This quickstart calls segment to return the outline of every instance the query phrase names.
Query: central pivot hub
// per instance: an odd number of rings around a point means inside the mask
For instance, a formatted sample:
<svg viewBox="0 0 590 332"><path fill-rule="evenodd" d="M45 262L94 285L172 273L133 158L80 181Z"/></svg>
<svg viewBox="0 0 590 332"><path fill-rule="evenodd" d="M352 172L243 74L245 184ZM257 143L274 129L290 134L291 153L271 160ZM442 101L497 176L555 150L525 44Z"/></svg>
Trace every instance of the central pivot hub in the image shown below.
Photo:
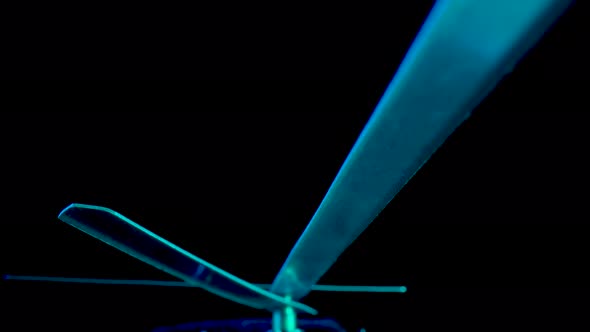
<svg viewBox="0 0 590 332"><path fill-rule="evenodd" d="M272 324L273 332L304 332L297 328L297 316L296 312L294 308L290 306L286 306L273 312ZM286 298L289 302L291 298L288 296Z"/></svg>

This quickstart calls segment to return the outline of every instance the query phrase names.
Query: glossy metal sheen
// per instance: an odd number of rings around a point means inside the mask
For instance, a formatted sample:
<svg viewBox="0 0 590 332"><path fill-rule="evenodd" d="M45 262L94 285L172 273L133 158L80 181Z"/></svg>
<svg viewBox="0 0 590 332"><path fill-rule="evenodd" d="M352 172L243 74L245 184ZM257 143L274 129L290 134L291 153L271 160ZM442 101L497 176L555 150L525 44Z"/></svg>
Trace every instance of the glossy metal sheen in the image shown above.
<svg viewBox="0 0 590 332"><path fill-rule="evenodd" d="M470 113L562 13L571 2L560 0L479 0L475 1L449 0L436 3L369 121L348 156L321 204L275 279L271 291L298 299L306 295L343 252L375 218L454 130L468 117Z"/></svg>
<svg viewBox="0 0 590 332"><path fill-rule="evenodd" d="M290 306L297 310L316 315L316 310L297 302L286 299L245 281L193 255L135 223L117 212L103 207L80 204L72 204L60 213L59 219L104 242L136 258L181 279L188 284L200 287L224 298L255 308L273 310L286 306Z"/></svg>

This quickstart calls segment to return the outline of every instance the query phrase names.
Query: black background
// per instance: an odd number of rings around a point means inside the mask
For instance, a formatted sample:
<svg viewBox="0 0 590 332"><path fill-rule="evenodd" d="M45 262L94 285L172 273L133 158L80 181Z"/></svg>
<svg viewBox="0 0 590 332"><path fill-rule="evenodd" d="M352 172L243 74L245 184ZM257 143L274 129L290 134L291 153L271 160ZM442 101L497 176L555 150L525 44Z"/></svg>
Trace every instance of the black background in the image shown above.
<svg viewBox="0 0 590 332"><path fill-rule="evenodd" d="M4 83L0 124L3 211L0 232L0 272L13 274L108 278L170 279L164 274L57 221L57 213L73 202L108 206L193 253L251 282L270 282L314 212L403 57L433 2L425 1L394 8L273 8L277 16L268 16L254 8L234 8L231 13L210 9L176 10L149 15L138 9L108 14L77 15L78 25L54 23L50 29L17 29L15 46L3 68L5 78L189 78L193 81L48 81ZM312 294L303 301L354 330L364 326L368 331L479 330L587 330L588 271L588 139L587 67L580 32L586 24L577 2L543 39L453 135L321 280L326 284L408 285L407 294ZM267 313L245 308L197 289L14 282L0 282L1 316L8 331L81 330L145 331L153 326L216 318L267 317ZM133 20L111 18L120 14Z"/></svg>

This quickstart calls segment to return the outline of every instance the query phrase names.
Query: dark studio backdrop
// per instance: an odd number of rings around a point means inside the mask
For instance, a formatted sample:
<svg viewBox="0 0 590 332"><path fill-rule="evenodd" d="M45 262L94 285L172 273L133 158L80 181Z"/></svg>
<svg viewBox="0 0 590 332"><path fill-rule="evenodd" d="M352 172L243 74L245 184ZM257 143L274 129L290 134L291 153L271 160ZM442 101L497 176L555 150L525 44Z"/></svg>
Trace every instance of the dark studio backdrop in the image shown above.
<svg viewBox="0 0 590 332"><path fill-rule="evenodd" d="M56 220L58 212L72 202L108 206L198 256L249 281L270 283L314 212L398 66L433 2L426 1L387 12L382 7L358 14L353 7L325 16L316 11L295 18L255 16L225 19L196 32L193 41L188 31L169 27L175 20L169 18L162 36L151 32L115 39L116 47L103 40L78 38L73 50L44 48L41 53L26 52L8 67L7 76L26 78L195 78L191 81L96 81L92 82L48 81L4 83L0 132L2 151L2 219L0 225L0 273L101 278L171 280L168 276ZM322 317L334 317L351 330L390 331L586 330L589 294L587 264L590 251L587 204L588 163L587 66L579 33L586 24L576 3L558 23L439 150L322 279L323 284L408 285L407 294L344 294L312 293L303 301L319 310ZM1 321L4 331L146 331L156 326L199 320L269 316L196 289L10 282L0 281ZM221 32L224 23L233 22L231 33ZM367 25L355 15L376 17Z"/></svg>

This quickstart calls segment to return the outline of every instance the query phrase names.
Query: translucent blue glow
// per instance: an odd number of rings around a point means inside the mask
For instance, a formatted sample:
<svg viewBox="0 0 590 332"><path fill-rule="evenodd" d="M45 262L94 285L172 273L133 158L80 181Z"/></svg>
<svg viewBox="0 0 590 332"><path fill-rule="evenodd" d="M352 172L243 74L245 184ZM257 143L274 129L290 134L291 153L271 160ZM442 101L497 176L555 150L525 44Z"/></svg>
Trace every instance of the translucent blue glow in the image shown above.
<svg viewBox="0 0 590 332"><path fill-rule="evenodd" d="M217 320L185 323L172 326L163 326L153 329L152 332L163 332L196 331L248 331L252 332L257 331L272 331L272 324L270 319L240 319L238 320ZM321 319L298 319L298 328L304 331L329 332L345 332L345 330L336 320L328 318Z"/></svg>
<svg viewBox="0 0 590 332"><path fill-rule="evenodd" d="M29 276L19 276L8 275L4 276L5 280L30 281L49 282L72 283L94 284L117 285L127 285L150 286L175 287L181 287L200 288L192 284L189 284L183 281L167 281L145 280L112 279L92 278L81 278L59 277Z"/></svg>
<svg viewBox="0 0 590 332"><path fill-rule="evenodd" d="M255 308L273 310L288 306L300 311L312 314L317 314L316 310L301 303L290 300L272 293L245 281L219 268L184 250L135 223L117 212L103 207L80 204L72 204L60 213L59 219L72 226L142 261L168 273L182 280L187 283L201 288L232 301Z"/></svg>
<svg viewBox="0 0 590 332"><path fill-rule="evenodd" d="M470 113L562 13L572 1L562 0L481 0L474 1L452 0L440 1L436 3L371 117L352 149L320 205L273 282L271 291L298 299L306 295L342 253L368 226L456 128L468 117Z"/></svg>
<svg viewBox="0 0 590 332"><path fill-rule="evenodd" d="M159 286L164 287L184 287L197 288L200 287L181 281L169 281L125 279L80 278L58 277L36 276L22 276L6 275L2 277L6 280L29 281L51 282L74 283L94 284L117 285ZM311 291L338 292L364 292L387 293L405 293L408 289L404 286L362 286L340 285L314 285ZM272 284L260 284L252 283L256 286L265 289L269 289Z"/></svg>

